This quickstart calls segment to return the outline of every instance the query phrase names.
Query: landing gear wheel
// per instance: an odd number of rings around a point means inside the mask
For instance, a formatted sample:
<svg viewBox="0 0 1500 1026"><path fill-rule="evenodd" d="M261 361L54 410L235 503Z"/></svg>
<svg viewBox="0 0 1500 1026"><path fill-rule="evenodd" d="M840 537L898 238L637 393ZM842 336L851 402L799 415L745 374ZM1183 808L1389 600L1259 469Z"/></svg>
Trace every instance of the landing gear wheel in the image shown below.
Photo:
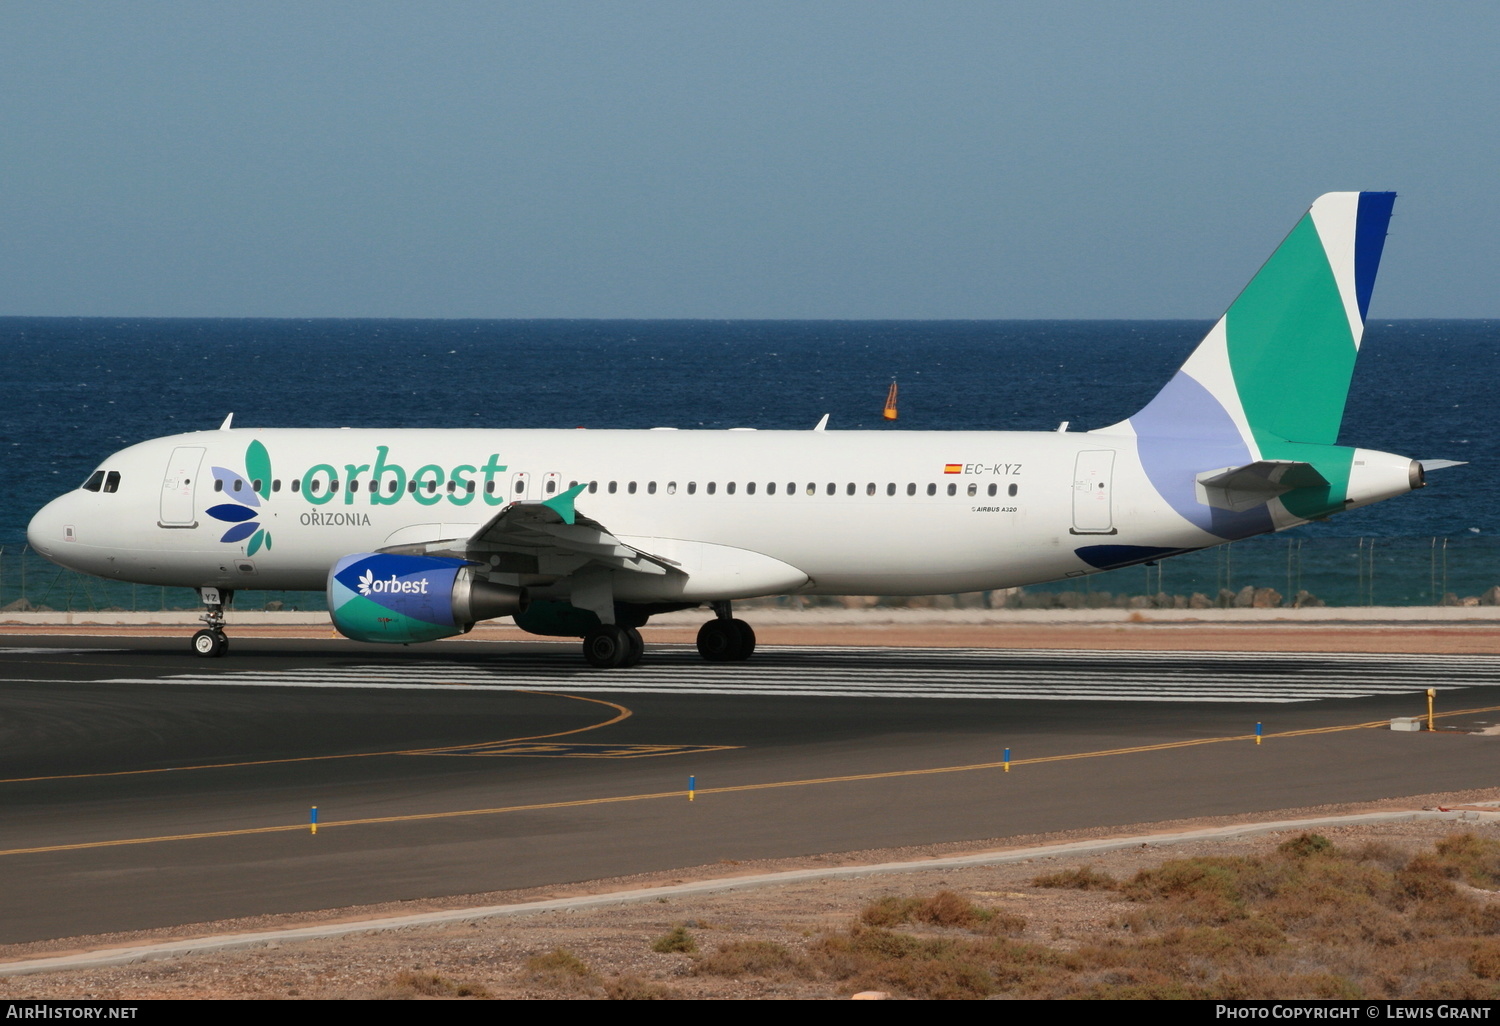
<svg viewBox="0 0 1500 1026"><path fill-rule="evenodd" d="M632 628L624 628L628 643L628 650L624 661L621 665L625 667L631 667L637 665L642 659L644 652L644 642L639 630Z"/></svg>
<svg viewBox="0 0 1500 1026"><path fill-rule="evenodd" d="M749 658L755 647L755 634L747 623L738 619L715 619L704 623L697 635L697 647L703 658L709 661L739 661Z"/></svg>
<svg viewBox="0 0 1500 1026"><path fill-rule="evenodd" d="M631 640L626 630L614 624L602 624L590 630L583 640L583 654L589 664L598 668L617 668L625 665L631 650Z"/></svg>
<svg viewBox="0 0 1500 1026"><path fill-rule="evenodd" d="M733 627L738 641L738 645L735 655L731 658L737 661L747 660L754 652L756 645L756 637L754 631L748 623L739 619L731 619L730 623Z"/></svg>
<svg viewBox="0 0 1500 1026"><path fill-rule="evenodd" d="M727 621L717 619L704 622L697 635L696 642L699 653L707 661L717 662L731 659L738 642L736 633Z"/></svg>
<svg viewBox="0 0 1500 1026"><path fill-rule="evenodd" d="M221 657L227 649L227 637L221 632L209 629L203 629L194 634L192 640L192 648L195 654L204 658Z"/></svg>

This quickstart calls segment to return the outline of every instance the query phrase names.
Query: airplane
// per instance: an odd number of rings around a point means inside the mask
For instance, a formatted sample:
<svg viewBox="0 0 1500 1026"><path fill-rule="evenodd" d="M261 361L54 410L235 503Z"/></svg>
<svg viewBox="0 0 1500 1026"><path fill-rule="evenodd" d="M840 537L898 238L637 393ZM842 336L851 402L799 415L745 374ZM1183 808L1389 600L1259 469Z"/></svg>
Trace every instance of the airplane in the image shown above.
<svg viewBox="0 0 1500 1026"><path fill-rule="evenodd" d="M461 635L481 621L507 616L534 635L581 638L586 662L601 669L635 665L643 655L640 627L658 613L707 606L713 613L697 634L697 648L709 662L747 660L755 650L755 631L731 610L735 600L767 595L938 594L1005 588L1079 576L1152 561L1294 526L1422 488L1427 470L1454 464L1337 445L1338 432L1395 197L1392 192L1339 192L1319 197L1172 378L1142 410L1118 424L1087 431L981 432L829 431L826 414L812 431L276 429L221 428L141 442L108 457L79 487L44 506L27 527L30 545L57 564L112 580L196 588L207 609L191 651L214 658L226 652L225 610L237 590L325 590L334 628L354 640L408 644Z"/></svg>

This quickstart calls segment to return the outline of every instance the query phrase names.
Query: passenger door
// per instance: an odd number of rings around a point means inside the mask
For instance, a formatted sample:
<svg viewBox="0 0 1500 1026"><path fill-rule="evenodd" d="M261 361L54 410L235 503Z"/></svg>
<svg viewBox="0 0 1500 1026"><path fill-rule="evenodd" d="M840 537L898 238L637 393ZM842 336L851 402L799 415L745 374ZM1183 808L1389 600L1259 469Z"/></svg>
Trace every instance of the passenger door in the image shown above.
<svg viewBox="0 0 1500 1026"><path fill-rule="evenodd" d="M159 527L190 528L197 526L194 496L199 470L205 451L205 447L179 446L174 449L167 468L162 487L159 514Z"/></svg>

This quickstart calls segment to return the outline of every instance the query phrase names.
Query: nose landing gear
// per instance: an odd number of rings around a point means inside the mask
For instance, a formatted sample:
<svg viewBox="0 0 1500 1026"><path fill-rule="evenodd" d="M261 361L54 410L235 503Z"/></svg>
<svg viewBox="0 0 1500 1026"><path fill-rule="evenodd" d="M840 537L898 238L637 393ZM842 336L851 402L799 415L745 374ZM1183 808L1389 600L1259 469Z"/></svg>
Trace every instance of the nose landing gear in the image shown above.
<svg viewBox="0 0 1500 1026"><path fill-rule="evenodd" d="M756 644L755 634L749 623L732 617L729 601L711 603L717 618L706 622L699 630L696 641L701 656L707 661L742 661L748 659L754 651Z"/></svg>
<svg viewBox="0 0 1500 1026"><path fill-rule="evenodd" d="M191 647L195 655L204 658L222 657L228 649L228 639L224 629L225 619L224 610L232 598L233 592L228 590L222 591L212 587L198 588L201 601L207 606L207 612L200 619L207 625L192 636Z"/></svg>

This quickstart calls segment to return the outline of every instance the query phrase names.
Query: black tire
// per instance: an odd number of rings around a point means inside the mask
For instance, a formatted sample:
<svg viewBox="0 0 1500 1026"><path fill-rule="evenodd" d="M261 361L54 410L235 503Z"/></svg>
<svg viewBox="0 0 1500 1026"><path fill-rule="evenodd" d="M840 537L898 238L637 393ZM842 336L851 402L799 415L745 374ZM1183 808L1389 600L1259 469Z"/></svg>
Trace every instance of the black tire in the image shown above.
<svg viewBox="0 0 1500 1026"><path fill-rule="evenodd" d="M733 621L714 619L704 623L698 633L696 641L700 654L705 660L715 662L735 660L742 642L739 633L733 626Z"/></svg>
<svg viewBox="0 0 1500 1026"><path fill-rule="evenodd" d="M736 661L742 661L750 658L756 648L756 638L752 627L745 621L738 619L733 619L729 622L733 627L737 642L735 653L730 658Z"/></svg>
<svg viewBox="0 0 1500 1026"><path fill-rule="evenodd" d="M191 647L194 654L202 658L214 658L222 656L227 648L227 638L223 633L209 629L203 629L194 634L191 641Z"/></svg>
<svg viewBox="0 0 1500 1026"><path fill-rule="evenodd" d="M644 641L639 631L632 627L623 628L628 642L628 648L625 659L621 666L630 667L637 665L641 660L644 654Z"/></svg>
<svg viewBox="0 0 1500 1026"><path fill-rule="evenodd" d="M583 639L583 654L588 663L597 668L615 668L623 666L630 650L630 640L625 630L613 624L601 624L590 631Z"/></svg>

